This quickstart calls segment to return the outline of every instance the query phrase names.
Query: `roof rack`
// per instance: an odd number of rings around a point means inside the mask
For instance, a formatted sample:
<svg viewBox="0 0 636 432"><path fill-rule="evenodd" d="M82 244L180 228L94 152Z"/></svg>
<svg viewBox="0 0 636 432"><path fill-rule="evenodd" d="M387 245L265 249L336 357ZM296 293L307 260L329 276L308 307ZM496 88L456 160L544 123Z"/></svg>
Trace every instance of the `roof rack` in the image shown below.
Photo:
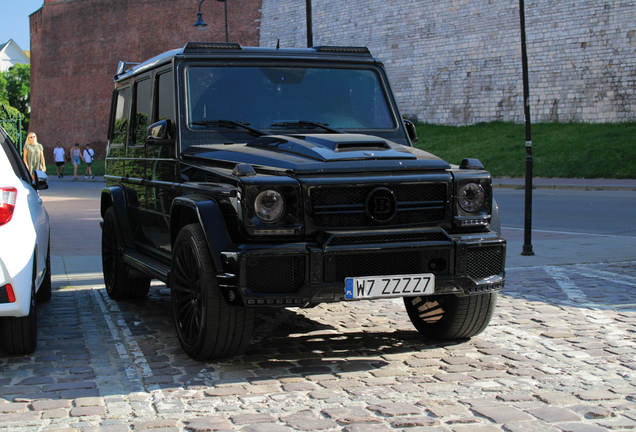
<svg viewBox="0 0 636 432"><path fill-rule="evenodd" d="M315 48L317 52L340 53L347 54L358 54L371 55L370 50L366 47L358 47L336 46L318 46L313 48Z"/></svg>
<svg viewBox="0 0 636 432"><path fill-rule="evenodd" d="M141 63L120 61L117 68L117 72L116 73L115 78L129 71L135 66L139 65Z"/></svg>
<svg viewBox="0 0 636 432"><path fill-rule="evenodd" d="M184 53L193 52L204 52L216 50L243 50L242 46L238 43L202 42L188 42L185 46L183 50Z"/></svg>

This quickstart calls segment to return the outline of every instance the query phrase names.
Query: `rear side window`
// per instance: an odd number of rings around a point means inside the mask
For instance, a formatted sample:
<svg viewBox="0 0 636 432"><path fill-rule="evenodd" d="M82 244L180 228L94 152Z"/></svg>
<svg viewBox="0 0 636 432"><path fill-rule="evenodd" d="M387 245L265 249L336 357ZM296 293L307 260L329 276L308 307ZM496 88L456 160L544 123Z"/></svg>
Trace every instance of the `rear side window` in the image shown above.
<svg viewBox="0 0 636 432"><path fill-rule="evenodd" d="M157 106L157 120L170 120L171 126L170 130L168 131L170 137L174 138L175 117L174 94L173 74L171 70L170 72L158 75L157 80L158 101Z"/></svg>
<svg viewBox="0 0 636 432"><path fill-rule="evenodd" d="M135 84L135 124L134 128L133 145L138 146L145 144L147 126L149 126L149 121L151 116L150 109L151 81L150 79L146 79Z"/></svg>
<svg viewBox="0 0 636 432"><path fill-rule="evenodd" d="M115 98L115 106L114 119L111 144L124 144L127 142L128 128L129 124L128 117L130 110L130 88L125 88L117 91Z"/></svg>

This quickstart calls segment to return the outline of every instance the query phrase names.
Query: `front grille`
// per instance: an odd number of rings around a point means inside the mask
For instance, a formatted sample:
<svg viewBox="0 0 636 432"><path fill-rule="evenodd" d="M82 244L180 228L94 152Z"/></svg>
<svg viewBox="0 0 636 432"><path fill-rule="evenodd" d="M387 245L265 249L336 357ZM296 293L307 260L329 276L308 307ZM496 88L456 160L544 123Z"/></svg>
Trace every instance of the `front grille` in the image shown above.
<svg viewBox="0 0 636 432"><path fill-rule="evenodd" d="M441 232L438 231L434 232L419 232L399 234L364 235L336 236L329 240L325 246L329 247L342 246L364 245L373 244L402 243L423 242L451 242L448 236Z"/></svg>
<svg viewBox="0 0 636 432"><path fill-rule="evenodd" d="M315 228L340 228L390 226L395 226L419 224L438 224L444 221L446 214L447 184L443 182L436 183L412 183L389 185L370 184L345 186L318 186L310 188L309 193L311 205L310 217ZM390 221L380 223L374 222L367 214L365 210L365 204L370 193L379 187L383 187L392 191L397 202L397 213Z"/></svg>
<svg viewBox="0 0 636 432"><path fill-rule="evenodd" d="M469 248L467 254L467 272L468 276L475 280L478 280L498 275L503 269L504 248L501 246L490 246L486 247L479 247Z"/></svg>
<svg viewBox="0 0 636 432"><path fill-rule="evenodd" d="M326 283L337 282L343 282L345 278L366 276L410 274L433 273L437 275L444 275L448 274L450 259L450 249L445 250L392 252L378 253L348 254L334 254L326 256L324 279ZM432 271L429 264L434 259L439 270Z"/></svg>
<svg viewBox="0 0 636 432"><path fill-rule="evenodd" d="M276 256L274 257L248 257L246 264L246 278L247 288L253 293L293 293L299 290L303 285L305 278L305 256Z"/></svg>

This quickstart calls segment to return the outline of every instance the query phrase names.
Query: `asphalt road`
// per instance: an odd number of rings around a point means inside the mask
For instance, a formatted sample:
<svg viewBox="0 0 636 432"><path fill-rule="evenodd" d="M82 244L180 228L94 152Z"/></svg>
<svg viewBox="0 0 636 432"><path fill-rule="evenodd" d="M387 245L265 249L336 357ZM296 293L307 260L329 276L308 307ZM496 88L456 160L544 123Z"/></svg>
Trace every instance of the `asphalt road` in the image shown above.
<svg viewBox="0 0 636 432"><path fill-rule="evenodd" d="M538 230L546 230L566 232L636 237L636 191L590 191L568 190L534 190L532 205L532 228ZM525 190L495 189L494 194L500 209L502 227L524 228L525 199Z"/></svg>

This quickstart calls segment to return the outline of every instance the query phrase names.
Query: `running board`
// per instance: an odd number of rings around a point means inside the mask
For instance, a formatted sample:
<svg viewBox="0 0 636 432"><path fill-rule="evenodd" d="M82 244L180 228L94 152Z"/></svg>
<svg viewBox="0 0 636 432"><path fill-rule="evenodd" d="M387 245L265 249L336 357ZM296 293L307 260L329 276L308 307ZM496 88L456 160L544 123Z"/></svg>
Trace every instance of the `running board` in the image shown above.
<svg viewBox="0 0 636 432"><path fill-rule="evenodd" d="M123 261L133 269L138 270L147 276L157 279L167 284L169 283L170 271L170 266L145 254L135 251L129 250L124 253L123 257Z"/></svg>

